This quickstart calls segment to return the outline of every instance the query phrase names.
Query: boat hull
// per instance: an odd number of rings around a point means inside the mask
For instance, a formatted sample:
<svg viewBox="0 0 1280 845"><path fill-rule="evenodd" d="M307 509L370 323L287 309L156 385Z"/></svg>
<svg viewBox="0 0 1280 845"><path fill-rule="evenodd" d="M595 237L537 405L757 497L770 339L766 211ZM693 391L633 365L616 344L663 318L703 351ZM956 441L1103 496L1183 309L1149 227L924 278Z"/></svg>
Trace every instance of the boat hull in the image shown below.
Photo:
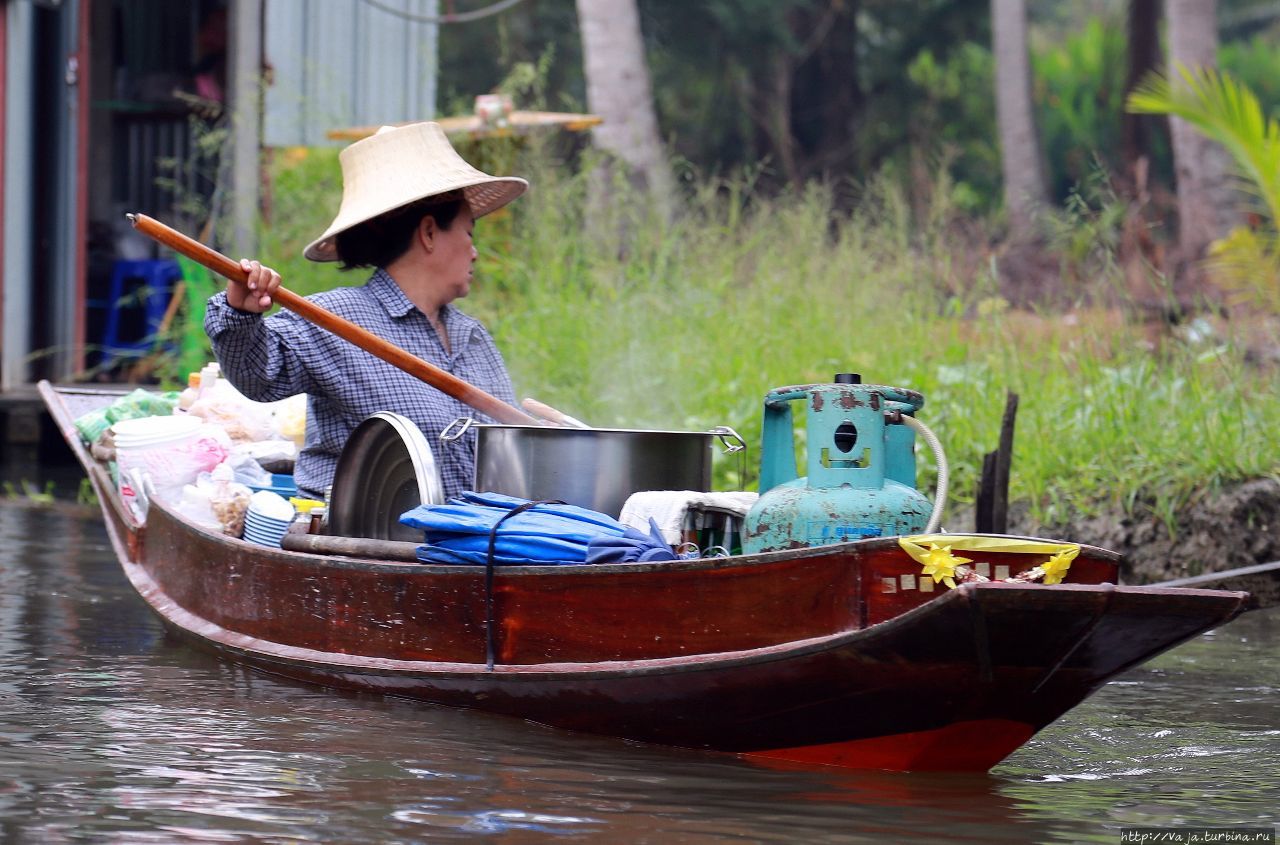
<svg viewBox="0 0 1280 845"><path fill-rule="evenodd" d="M343 689L411 698L449 706L481 709L562 728L657 743L835 765L908 770L987 770L1119 672L1234 615L1241 600L1236 594L1081 585L1053 588L1030 585L965 585L904 616L869 628L798 642L720 654L572 664L495 665L373 658L263 640L217 626L173 602L137 563L125 566L131 580L172 629L230 657L277 675Z"/></svg>
<svg viewBox="0 0 1280 845"><path fill-rule="evenodd" d="M129 580L170 629L237 661L295 680L498 713L574 731L807 763L909 770L987 770L1117 674L1240 613L1247 593L1115 586L1117 556L1083 546L1071 576L1090 583L1037 584L996 581L935 589L892 538L716 560L605 566L500 567L487 594L483 570L268 549L191 526L161 504L152 505L145 527L131 523L101 466L88 456L69 425L70 411L55 394L45 397L102 498L110 536ZM1027 567L1024 557L993 555L995 566Z"/></svg>

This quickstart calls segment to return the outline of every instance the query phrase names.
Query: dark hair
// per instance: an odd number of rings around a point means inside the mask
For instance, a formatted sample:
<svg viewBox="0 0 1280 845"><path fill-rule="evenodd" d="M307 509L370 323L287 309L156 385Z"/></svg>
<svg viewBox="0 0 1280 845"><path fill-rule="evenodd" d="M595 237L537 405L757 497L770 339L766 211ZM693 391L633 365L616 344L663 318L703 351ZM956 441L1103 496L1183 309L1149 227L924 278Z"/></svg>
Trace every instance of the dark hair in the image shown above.
<svg viewBox="0 0 1280 845"><path fill-rule="evenodd" d="M403 255L410 247L413 235L423 218L431 215L440 229L448 230L466 203L462 191L455 191L447 194L429 197L386 213L338 234L334 239L336 251L343 271L358 268L385 268Z"/></svg>

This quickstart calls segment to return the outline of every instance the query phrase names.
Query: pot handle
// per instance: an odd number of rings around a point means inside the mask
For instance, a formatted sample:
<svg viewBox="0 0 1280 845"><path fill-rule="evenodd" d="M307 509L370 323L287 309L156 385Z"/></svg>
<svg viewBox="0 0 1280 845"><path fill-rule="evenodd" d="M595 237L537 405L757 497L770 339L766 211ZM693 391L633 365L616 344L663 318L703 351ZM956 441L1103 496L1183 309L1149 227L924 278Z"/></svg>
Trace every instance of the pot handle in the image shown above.
<svg viewBox="0 0 1280 845"><path fill-rule="evenodd" d="M439 439L445 443L452 443L460 439L468 432L475 422L474 418L470 417L460 417L453 421L440 432Z"/></svg>
<svg viewBox="0 0 1280 845"><path fill-rule="evenodd" d="M724 454L732 454L746 450L746 442L732 427L722 425L711 428L708 433L716 436L724 447ZM730 438L737 443L730 442Z"/></svg>

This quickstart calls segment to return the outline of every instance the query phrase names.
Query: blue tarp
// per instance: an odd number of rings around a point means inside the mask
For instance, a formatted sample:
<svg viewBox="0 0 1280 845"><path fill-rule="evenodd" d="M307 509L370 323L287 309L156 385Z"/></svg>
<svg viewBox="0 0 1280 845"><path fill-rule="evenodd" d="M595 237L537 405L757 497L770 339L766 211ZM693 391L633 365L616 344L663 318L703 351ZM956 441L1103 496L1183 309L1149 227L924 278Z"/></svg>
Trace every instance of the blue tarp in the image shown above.
<svg viewBox="0 0 1280 845"><path fill-rule="evenodd" d="M567 504L540 503L507 519L498 527L494 549L495 565L528 565L610 563L646 560L671 560L676 558L655 528L650 537L625 527L606 514ZM492 493L465 492L443 505L422 505L401 515L401 523L424 531L425 544L417 549L418 558L426 562L485 565L493 527L515 508L528 504L528 500Z"/></svg>

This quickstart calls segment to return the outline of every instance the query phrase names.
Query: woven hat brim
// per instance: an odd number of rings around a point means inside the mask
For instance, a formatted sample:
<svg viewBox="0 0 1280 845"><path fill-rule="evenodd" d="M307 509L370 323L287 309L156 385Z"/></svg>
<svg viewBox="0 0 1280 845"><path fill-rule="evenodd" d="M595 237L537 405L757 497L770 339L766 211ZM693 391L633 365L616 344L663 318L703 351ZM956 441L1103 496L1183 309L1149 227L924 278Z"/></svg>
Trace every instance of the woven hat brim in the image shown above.
<svg viewBox="0 0 1280 845"><path fill-rule="evenodd" d="M335 240L338 235L361 224L384 214L439 194L461 189L474 218L478 219L501 208L527 192L528 183L525 179L517 177L494 177L477 173L482 177L474 182L453 185L446 191L430 192L400 200L383 208L365 211L358 220L346 221L339 216L324 233L305 248L303 257L316 262L330 262L339 260Z"/></svg>

